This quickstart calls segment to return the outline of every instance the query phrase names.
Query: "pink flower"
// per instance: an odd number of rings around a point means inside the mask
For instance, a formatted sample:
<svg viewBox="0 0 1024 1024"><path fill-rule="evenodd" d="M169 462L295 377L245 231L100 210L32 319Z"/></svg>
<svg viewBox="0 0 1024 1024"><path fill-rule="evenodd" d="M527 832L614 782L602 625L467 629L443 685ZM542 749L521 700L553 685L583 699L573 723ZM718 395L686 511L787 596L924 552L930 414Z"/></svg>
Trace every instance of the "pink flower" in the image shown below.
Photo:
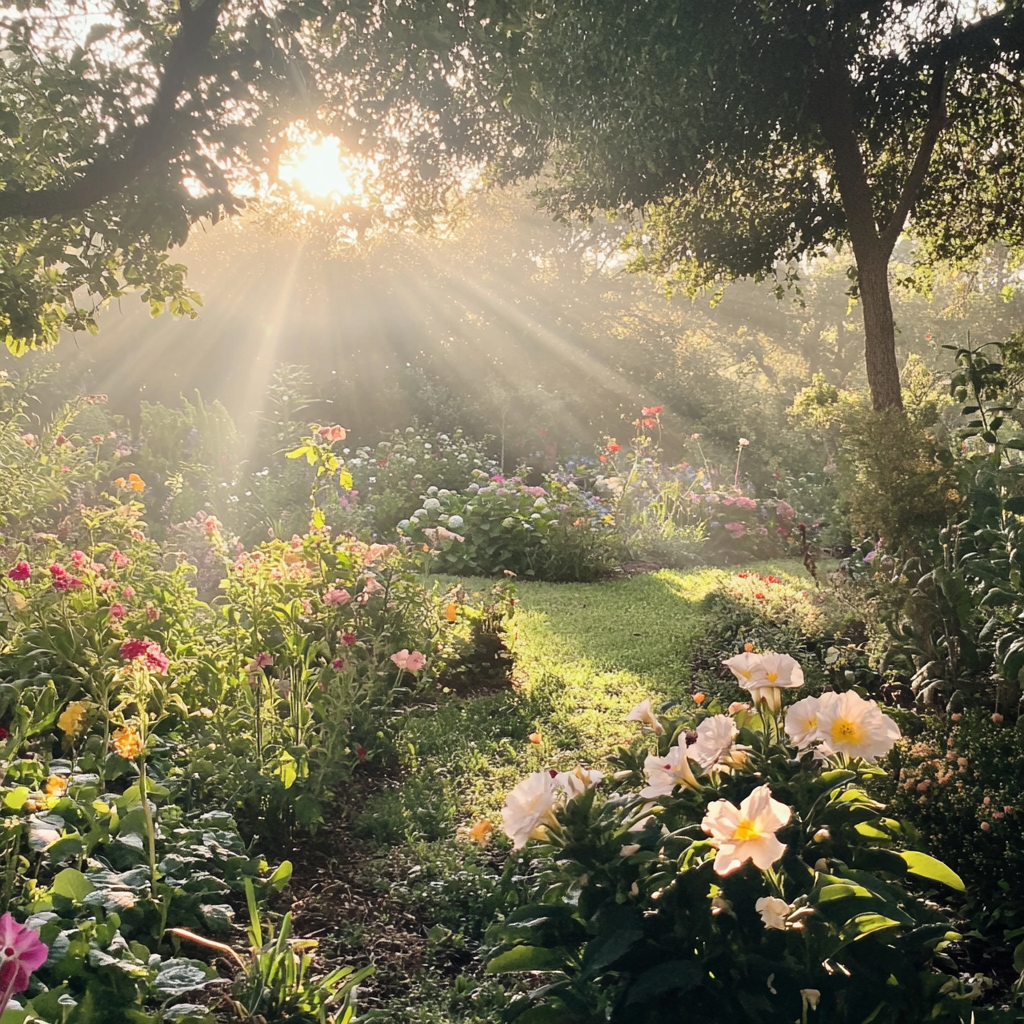
<svg viewBox="0 0 1024 1024"><path fill-rule="evenodd" d="M343 633L340 638L342 643L346 646L351 647L356 643L357 637L352 633Z"/></svg>
<svg viewBox="0 0 1024 1024"><path fill-rule="evenodd" d="M24 925L18 924L9 912L0 917L0 1015L2 1015L12 994L28 989L30 974L44 964L49 952L47 946L40 940L36 931Z"/></svg>
<svg viewBox="0 0 1024 1024"><path fill-rule="evenodd" d="M157 643L144 639L128 639L120 647L119 652L122 658L127 661L142 660L146 668L159 673L166 673L170 662Z"/></svg>
<svg viewBox="0 0 1024 1024"><path fill-rule="evenodd" d="M161 613L159 608L150 606L152 607L147 607L146 612L148 621L152 623L156 621L160 618Z"/></svg>
<svg viewBox="0 0 1024 1024"><path fill-rule="evenodd" d="M746 533L746 528L744 524L735 522L733 523L726 523L725 528L731 534L734 539L741 537Z"/></svg>
<svg viewBox="0 0 1024 1024"><path fill-rule="evenodd" d="M144 533L140 530L136 528L132 528L130 532L130 537L137 542L144 542L146 538Z"/></svg>
<svg viewBox="0 0 1024 1024"><path fill-rule="evenodd" d="M786 520L794 518L796 514L792 506L783 501L779 501L776 506L776 513L779 519Z"/></svg>
<svg viewBox="0 0 1024 1024"><path fill-rule="evenodd" d="M15 581L24 581L29 579L31 575L31 567L26 561L19 561L7 574L8 578Z"/></svg>
<svg viewBox="0 0 1024 1024"><path fill-rule="evenodd" d="M351 600L351 594L345 589L337 589L331 586L324 594L323 599L325 604L332 606L342 606Z"/></svg>
<svg viewBox="0 0 1024 1024"><path fill-rule="evenodd" d="M339 671L343 669L345 663L344 659L337 658L332 662L332 666L335 670Z"/></svg>
<svg viewBox="0 0 1024 1024"><path fill-rule="evenodd" d="M126 613L126 609L124 605L117 603L110 604L109 613L110 620L115 622L123 619Z"/></svg>
<svg viewBox="0 0 1024 1024"><path fill-rule="evenodd" d="M115 586L115 581L108 579L102 579L98 585L98 589L101 594L107 593L111 588Z"/></svg>
<svg viewBox="0 0 1024 1024"><path fill-rule="evenodd" d="M123 567L127 566L130 560L125 554L118 550L114 550L111 554L110 558L112 563L119 567Z"/></svg>
<svg viewBox="0 0 1024 1024"><path fill-rule="evenodd" d="M391 656L390 660L398 667L403 670L414 672L418 671L424 667L426 663L426 659L424 655L417 651L409 652L408 649L403 649Z"/></svg>
<svg viewBox="0 0 1024 1024"><path fill-rule="evenodd" d="M88 560L88 556L83 552L79 550L73 550L69 556L69 560L74 567L81 568Z"/></svg>
<svg viewBox="0 0 1024 1024"><path fill-rule="evenodd" d="M247 671L252 672L256 672L261 670L266 667L271 667L274 663L273 655L268 652L260 652L247 667Z"/></svg>
<svg viewBox="0 0 1024 1024"><path fill-rule="evenodd" d="M130 585L124 587L122 591L122 595L127 599L134 598L136 593L134 589Z"/></svg>
<svg viewBox="0 0 1024 1024"><path fill-rule="evenodd" d="M83 586L82 580L72 576L65 574L58 576L54 576L52 582L53 588L59 590L67 590Z"/></svg>
<svg viewBox="0 0 1024 1024"><path fill-rule="evenodd" d="M59 563L54 563L49 566L49 571L54 578L57 578L66 575L66 571Z"/></svg>

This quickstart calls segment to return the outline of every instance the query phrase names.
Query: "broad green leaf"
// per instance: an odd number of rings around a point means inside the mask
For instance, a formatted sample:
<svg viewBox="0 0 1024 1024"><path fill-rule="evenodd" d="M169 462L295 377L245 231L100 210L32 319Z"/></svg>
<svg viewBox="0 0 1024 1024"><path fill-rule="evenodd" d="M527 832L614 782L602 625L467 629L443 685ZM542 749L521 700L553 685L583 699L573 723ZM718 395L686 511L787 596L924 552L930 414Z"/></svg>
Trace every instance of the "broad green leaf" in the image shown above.
<svg viewBox="0 0 1024 1024"><path fill-rule="evenodd" d="M19 786L4 794L3 803L6 808L10 810L18 810L22 808L28 798L30 791L29 787L25 786Z"/></svg>
<svg viewBox="0 0 1024 1024"><path fill-rule="evenodd" d="M291 861L285 860L278 866L268 880L268 884L276 891L280 892L288 885L291 879L293 871L293 867Z"/></svg>
<svg viewBox="0 0 1024 1024"><path fill-rule="evenodd" d="M904 851L900 855L907 864L909 873L938 882L960 891L965 891L965 885L961 878L951 869L940 861L926 854L914 851Z"/></svg>
<svg viewBox="0 0 1024 1024"><path fill-rule="evenodd" d="M486 968L488 973L529 972L556 972L564 969L566 962L564 955L557 950L547 948L521 945L514 947L489 961Z"/></svg>
<svg viewBox="0 0 1024 1024"><path fill-rule="evenodd" d="M866 936L884 930L900 927L900 922L880 914L873 913L859 915L847 921L841 930L840 937L843 942L857 941Z"/></svg>
<svg viewBox="0 0 1024 1024"><path fill-rule="evenodd" d="M52 886L52 890L55 894L72 900L79 903L95 888L82 872L72 868L65 868L55 876Z"/></svg>

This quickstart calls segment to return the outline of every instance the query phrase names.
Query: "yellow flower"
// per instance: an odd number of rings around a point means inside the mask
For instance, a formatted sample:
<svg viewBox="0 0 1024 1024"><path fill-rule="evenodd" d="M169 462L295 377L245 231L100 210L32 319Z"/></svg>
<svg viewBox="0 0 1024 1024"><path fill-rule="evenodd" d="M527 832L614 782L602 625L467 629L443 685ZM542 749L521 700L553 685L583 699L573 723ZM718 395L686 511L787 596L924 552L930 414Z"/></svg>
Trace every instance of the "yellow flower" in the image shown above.
<svg viewBox="0 0 1024 1024"><path fill-rule="evenodd" d="M128 760L134 759L144 752L144 745L136 729L132 726L126 725L116 730L112 738L112 743L115 753Z"/></svg>
<svg viewBox="0 0 1024 1024"><path fill-rule="evenodd" d="M458 608L458 604L454 602L449 602L446 608L445 617L447 622L454 623L456 620Z"/></svg>
<svg viewBox="0 0 1024 1024"><path fill-rule="evenodd" d="M80 701L72 701L58 718L58 728L71 738L79 731L87 712L88 703Z"/></svg>
<svg viewBox="0 0 1024 1024"><path fill-rule="evenodd" d="M68 779L55 775L51 775L48 779L45 785L45 794L50 797L59 797L65 795L68 785Z"/></svg>

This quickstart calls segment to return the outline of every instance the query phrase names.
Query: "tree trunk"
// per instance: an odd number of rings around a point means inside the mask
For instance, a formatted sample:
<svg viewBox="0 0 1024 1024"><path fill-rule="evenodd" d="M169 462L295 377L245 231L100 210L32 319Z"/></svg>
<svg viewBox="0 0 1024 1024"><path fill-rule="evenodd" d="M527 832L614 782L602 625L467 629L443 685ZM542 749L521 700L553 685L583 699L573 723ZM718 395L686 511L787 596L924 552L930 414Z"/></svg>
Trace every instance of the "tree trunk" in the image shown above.
<svg viewBox="0 0 1024 1024"><path fill-rule="evenodd" d="M863 311L866 368L873 408L877 411L903 408L899 370L895 349L895 329L888 280L888 254L883 251L855 252L858 272L858 288Z"/></svg>

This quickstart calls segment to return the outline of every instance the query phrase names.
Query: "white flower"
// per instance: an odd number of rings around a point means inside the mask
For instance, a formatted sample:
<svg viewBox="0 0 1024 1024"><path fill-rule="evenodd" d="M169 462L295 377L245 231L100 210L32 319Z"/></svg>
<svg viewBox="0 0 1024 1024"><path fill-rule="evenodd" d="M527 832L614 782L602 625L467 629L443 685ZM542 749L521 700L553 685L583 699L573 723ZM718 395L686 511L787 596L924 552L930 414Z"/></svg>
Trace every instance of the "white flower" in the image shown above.
<svg viewBox="0 0 1024 1024"><path fill-rule="evenodd" d="M697 739L688 749L688 756L699 763L706 772L725 758L731 750L738 731L735 721L728 716L719 714L704 719L697 728Z"/></svg>
<svg viewBox="0 0 1024 1024"><path fill-rule="evenodd" d="M538 497L534 503L534 508L544 509L547 505L546 500L542 497Z"/></svg>
<svg viewBox="0 0 1024 1024"><path fill-rule="evenodd" d="M799 700L787 709L785 720L785 732L798 749L803 750L818 739L818 716L821 699L811 696Z"/></svg>
<svg viewBox="0 0 1024 1024"><path fill-rule="evenodd" d="M403 530L410 525L410 519L402 519L397 525L398 530Z"/></svg>
<svg viewBox="0 0 1024 1024"><path fill-rule="evenodd" d="M748 651L723 661L723 664L730 669L738 681L740 686L746 689L754 687L767 685L767 678L762 656Z"/></svg>
<svg viewBox="0 0 1024 1024"><path fill-rule="evenodd" d="M770 929L785 930L787 917L792 911L792 906L782 899L772 896L758 898L755 904L756 911L760 914L765 928Z"/></svg>
<svg viewBox="0 0 1024 1024"><path fill-rule="evenodd" d="M580 766L569 772L557 773L553 779L554 785L563 791L567 799L573 799L599 783L605 776L599 771Z"/></svg>
<svg viewBox="0 0 1024 1024"><path fill-rule="evenodd" d="M525 778L507 795L502 811L502 828L512 841L515 850L522 849L530 838L542 838L547 827L556 825L554 813L564 793L563 788L556 785L555 780L548 771L538 771Z"/></svg>
<svg viewBox="0 0 1024 1024"><path fill-rule="evenodd" d="M464 520L462 516L456 515L451 515L448 520L448 527L452 529L458 529L464 525Z"/></svg>
<svg viewBox="0 0 1024 1024"><path fill-rule="evenodd" d="M739 446L744 447L749 446L750 443L748 439L741 437L738 442Z"/></svg>
<svg viewBox="0 0 1024 1024"><path fill-rule="evenodd" d="M801 666L792 656L773 653L765 653L762 657L762 666L764 670L768 685L784 688L797 688L804 685L804 676Z"/></svg>
<svg viewBox="0 0 1024 1024"><path fill-rule="evenodd" d="M429 497L424 501L423 506L425 510L438 510L442 507L440 501L435 497Z"/></svg>
<svg viewBox="0 0 1024 1024"><path fill-rule="evenodd" d="M440 492L436 486L431 486L427 488L426 494L430 496L435 496Z"/></svg>
<svg viewBox="0 0 1024 1024"><path fill-rule="evenodd" d="M640 796L646 798L654 798L671 795L676 786L681 785L697 790L700 786L690 767L686 752L683 747L676 745L669 749L667 755L648 755L645 760L644 768L648 783L646 787L640 791Z"/></svg>
<svg viewBox="0 0 1024 1024"><path fill-rule="evenodd" d="M771 798L769 785L765 784L754 789L738 808L726 799L710 802L701 828L712 837L712 842L718 849L714 864L715 873L724 876L739 868L749 859L761 870L766 870L782 857L786 846L776 838L775 832L788 823L792 814L791 808Z"/></svg>
<svg viewBox="0 0 1024 1024"><path fill-rule="evenodd" d="M871 761L886 754L901 735L897 724L890 718L882 713L875 701L866 701L852 690L841 694L825 693L819 699L817 722L819 738L834 752Z"/></svg>
<svg viewBox="0 0 1024 1024"><path fill-rule="evenodd" d="M816 1010L821 996L820 990L808 988L800 990L802 1000L806 1007L811 1010Z"/></svg>
<svg viewBox="0 0 1024 1024"><path fill-rule="evenodd" d="M659 736L664 734L664 729L653 712L650 699L647 698L634 706L626 717L624 721L634 721L639 722L651 728L654 733Z"/></svg>

